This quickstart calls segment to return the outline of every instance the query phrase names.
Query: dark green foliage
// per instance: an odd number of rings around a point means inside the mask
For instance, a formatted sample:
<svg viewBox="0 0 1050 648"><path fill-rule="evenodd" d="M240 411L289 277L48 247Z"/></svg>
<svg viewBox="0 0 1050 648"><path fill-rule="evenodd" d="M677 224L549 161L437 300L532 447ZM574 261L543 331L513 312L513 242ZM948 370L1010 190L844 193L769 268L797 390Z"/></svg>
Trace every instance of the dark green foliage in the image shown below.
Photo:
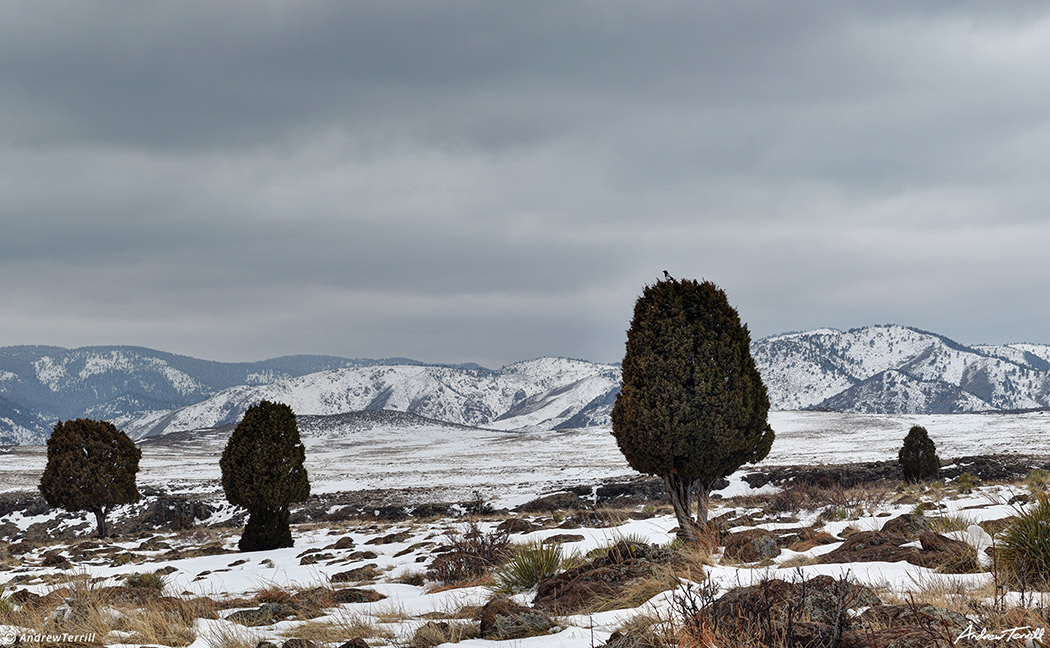
<svg viewBox="0 0 1050 648"><path fill-rule="evenodd" d="M940 461L937 455L934 444L929 437L926 429L920 426L913 426L909 431L899 452L898 457L905 479L910 482L922 481L936 476L940 469Z"/></svg>
<svg viewBox="0 0 1050 648"><path fill-rule="evenodd" d="M310 489L305 463L305 449L301 442L294 413L289 406L264 400L249 408L231 436L220 460L223 488L228 502L249 509L249 518L239 544L241 551L254 551L293 546L289 525L289 504L308 499Z"/></svg>
<svg viewBox="0 0 1050 648"><path fill-rule="evenodd" d="M632 468L641 472L663 477L684 533L691 534L691 493L699 489L700 521L706 522L706 497L714 483L746 463L758 462L767 455L775 436L767 421L769 402L766 390L750 354L750 334L722 290L710 282L668 279L646 287L636 304L622 364L623 386L612 411L613 435Z"/></svg>
<svg viewBox="0 0 1050 648"><path fill-rule="evenodd" d="M48 461L40 482L39 489L49 506L74 511L88 511L95 514L99 538L109 534L105 516L113 507L138 501L139 495L136 486L136 478L141 452L127 435L117 429L112 423L87 419L78 419L57 423L47 443Z"/></svg>

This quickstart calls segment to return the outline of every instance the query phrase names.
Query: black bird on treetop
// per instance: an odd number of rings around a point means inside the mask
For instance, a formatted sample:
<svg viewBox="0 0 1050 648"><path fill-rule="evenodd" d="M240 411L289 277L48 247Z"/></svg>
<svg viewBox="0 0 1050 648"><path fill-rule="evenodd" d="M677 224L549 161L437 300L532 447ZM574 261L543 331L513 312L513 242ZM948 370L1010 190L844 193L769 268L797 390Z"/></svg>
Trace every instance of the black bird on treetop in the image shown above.
<svg viewBox="0 0 1050 648"><path fill-rule="evenodd" d="M669 280L673 280L673 277L669 274L667 270L663 270L663 272L665 279Z"/></svg>

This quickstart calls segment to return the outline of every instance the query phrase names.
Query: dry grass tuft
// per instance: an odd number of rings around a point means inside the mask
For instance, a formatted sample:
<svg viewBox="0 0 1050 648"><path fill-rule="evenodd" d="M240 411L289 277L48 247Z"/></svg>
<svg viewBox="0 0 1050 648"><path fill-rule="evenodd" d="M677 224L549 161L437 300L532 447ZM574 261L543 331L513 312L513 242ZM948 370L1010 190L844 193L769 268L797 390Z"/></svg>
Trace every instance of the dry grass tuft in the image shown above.
<svg viewBox="0 0 1050 648"><path fill-rule="evenodd" d="M392 639L396 636L388 629L382 627L368 617L357 614L342 611L321 621L306 621L281 634L289 638L296 638L314 642L339 644L356 639Z"/></svg>

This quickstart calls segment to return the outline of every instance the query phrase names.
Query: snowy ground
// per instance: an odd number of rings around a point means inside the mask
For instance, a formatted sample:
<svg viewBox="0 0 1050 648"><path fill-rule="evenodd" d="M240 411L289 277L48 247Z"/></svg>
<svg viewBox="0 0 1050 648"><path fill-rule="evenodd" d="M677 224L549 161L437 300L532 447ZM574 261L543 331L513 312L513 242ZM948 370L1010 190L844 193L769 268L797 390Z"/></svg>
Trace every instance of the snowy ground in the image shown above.
<svg viewBox="0 0 1050 648"><path fill-rule="evenodd" d="M468 498L475 489L503 506L510 506L561 487L632 475L607 428L560 431L503 432L435 423L395 428L380 425L302 427L313 492L317 493L371 489L396 491L408 489L416 501L455 501ZM794 411L770 413L770 421L778 436L768 457L761 465L806 465L894 459L910 426L925 425L942 458L993 453L1050 454L1050 413L1011 415L868 415ZM189 437L176 437L166 442L144 443L139 482L176 492L218 492L218 460L227 437L222 432L210 432ZM0 490L34 490L47 459L43 447L18 447L0 450Z"/></svg>
<svg viewBox="0 0 1050 648"><path fill-rule="evenodd" d="M134 553L136 562L117 566L112 556L76 560L73 573L116 585L124 574L168 569L166 592L223 599L246 598L271 585L293 589L330 584L335 574L374 563L379 573L364 585L388 597L384 601L343 605L318 621L367 620L393 639L370 641L370 645L397 645L406 641L429 616L483 603L492 595L485 586L433 591L433 583L416 585L400 582L406 573L422 571L456 519L426 522L326 525L297 528L295 548L243 555L234 553L184 558L165 557L164 551L146 548L142 539L115 542L116 548ZM395 429L370 425L317 427L304 434L311 477L316 492L416 487L439 502L475 489L500 494L499 503L508 505L562 485L632 475L607 429L511 433L429 423ZM1043 453L1050 426L1050 415L869 416L808 412L776 412L770 419L779 436L765 465L834 463L892 459L911 424L925 425L943 457L1004 452ZM791 578L849 574L849 578L888 593L901 593L939 586L985 592L992 576L987 573L947 575L905 563L806 564L804 559L832 551L838 542L799 553L784 549L772 563L761 567L721 562L707 569L706 576L724 590L772 577ZM188 493L215 492L218 478L217 459L226 440L223 432L144 444L140 483ZM667 614L671 592L663 592L639 607L558 619L560 629L553 635L506 642L472 639L456 645L468 647L538 647L589 648L600 645L626 620L638 614ZM601 528L545 529L512 536L517 543L568 532L584 539L565 543L566 551L583 553L629 535L658 543L671 542L676 521L667 515ZM964 516L970 527L953 535L983 551L990 540L976 522L1004 518L1015 511L1004 504L1016 491L985 486L973 494L946 500L946 513ZM282 640L303 621L287 621L250 629L224 619L236 609L227 609L218 620L197 619L193 648L217 645L235 634L251 646L260 639ZM0 453L0 482L5 490L34 488L45 461L44 448L13 448ZM42 594L52 588L47 579L71 572L41 565L49 545L20 556L0 579L20 577L20 586ZM823 526L829 533L840 534L848 527L876 529L913 506L888 504ZM155 537L179 549L206 541L188 534L165 533ZM301 565L300 558L310 550L335 554L321 563ZM814 510L781 525L798 526L816 522ZM335 550L331 544L345 536L353 537L353 548ZM227 531L221 540L229 550L235 549L237 531ZM737 474L725 496L747 490ZM363 548L376 552L376 557L354 558L350 554ZM395 542L376 542L397 531L407 534ZM777 569L781 563L801 560L802 567ZM719 504L713 515L723 513L733 502ZM527 604L533 594L525 592L518 599ZM73 547L58 545L59 550L72 554ZM106 643L118 643L119 637L106 637ZM758 525L776 529L777 522Z"/></svg>
<svg viewBox="0 0 1050 648"><path fill-rule="evenodd" d="M258 627L246 627L225 619L234 612L254 605L225 609L217 620L197 619L191 648L219 645L234 636L251 646L262 639L280 642L308 622L348 627L365 621L383 636L370 639L369 645L404 645L427 619L453 615L465 606L481 606L493 595L490 589L481 585L442 590L431 583L416 585L400 582L407 573L419 572L447 531L461 523L442 521L296 529L296 542L293 548L247 554L230 553L179 559L166 558L162 550L143 549L142 540L113 542L110 548L135 554L136 563L114 566L110 557L77 561L74 576L91 578L96 586L121 585L125 575L165 568L167 593L220 600L248 599L261 590L275 586L291 591L332 584L341 572L371 564L380 574L364 581L344 584L371 588L386 597L383 601L342 605L311 621L289 620ZM722 592L770 578L807 579L823 574L844 578L878 589L885 597L944 587L961 592L986 590L993 577L988 573L945 574L906 563L867 562L779 568L783 563L826 553L842 544L838 542L803 552L784 550L769 565L755 566L720 562L706 569L706 576ZM666 591L637 607L557 618L558 629L551 635L508 641L472 639L455 644L466 647L507 648L553 647L588 648L602 645L617 628L636 615L668 615L673 591ZM626 537L658 544L671 543L675 521L672 516L659 516L603 528L574 528L570 532L583 538L563 545L567 553L584 553ZM964 515L973 525L966 531L952 534L983 551L991 540L975 523L1010 515L1014 509L1001 504L1015 492L1001 487L985 487L967 496L947 500L947 514ZM46 546L23 556L22 565L7 574L21 577L29 590L43 595L54 587L45 582L70 573L64 569L38 566ZM849 525L859 530L878 529L888 520L912 509L907 505L887 505L854 519L826 523L824 530L839 534ZM515 543L534 541L565 533L561 528L549 528L511 536ZM168 533L153 537L177 547L193 545L194 535ZM816 512L803 513L797 522L759 524L761 528L774 529L816 522ZM299 559L311 552L332 554L329 560L302 566ZM353 547L332 549L337 539L353 538ZM233 552L237 535L233 532L224 538L225 547ZM355 559L351 554L366 548L377 555ZM515 596L523 604L531 602L532 591ZM106 644L120 644L119 634L105 638ZM393 533L404 533L396 542L384 541ZM714 514L724 513L730 506L719 505ZM737 515L751 510L734 506ZM491 529L496 522L486 522L482 528Z"/></svg>

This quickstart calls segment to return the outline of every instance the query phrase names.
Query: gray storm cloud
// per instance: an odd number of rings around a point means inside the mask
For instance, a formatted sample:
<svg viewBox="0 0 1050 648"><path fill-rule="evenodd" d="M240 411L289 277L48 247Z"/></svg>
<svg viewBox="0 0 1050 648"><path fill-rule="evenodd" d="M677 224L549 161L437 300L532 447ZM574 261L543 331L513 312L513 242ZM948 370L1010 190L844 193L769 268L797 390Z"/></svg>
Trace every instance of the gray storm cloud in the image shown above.
<svg viewBox="0 0 1050 648"><path fill-rule="evenodd" d="M707 278L723 286L756 336L820 326L846 327L892 321L929 328L967 342L1042 341L1050 308L1044 303L1050 196L1050 11L1020 3L723 3L242 2L157 4L5 2L0 31L0 198L3 214L0 344L138 344L217 359L247 359L306 352L491 364L550 354L618 360L634 298L667 267L675 276Z"/></svg>

